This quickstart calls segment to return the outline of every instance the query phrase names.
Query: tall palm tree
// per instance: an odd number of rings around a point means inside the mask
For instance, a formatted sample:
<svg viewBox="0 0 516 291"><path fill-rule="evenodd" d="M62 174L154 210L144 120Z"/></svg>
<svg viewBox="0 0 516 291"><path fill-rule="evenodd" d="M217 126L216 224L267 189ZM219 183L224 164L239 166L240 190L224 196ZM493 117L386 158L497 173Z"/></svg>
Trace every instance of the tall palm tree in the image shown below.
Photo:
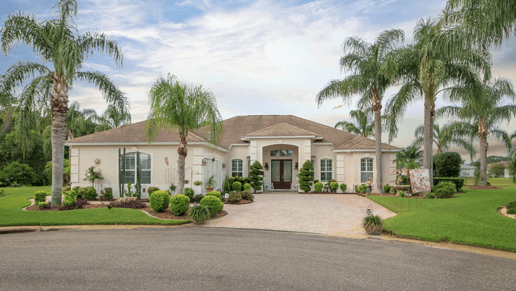
<svg viewBox="0 0 516 291"><path fill-rule="evenodd" d="M435 110L435 103L437 95L450 81L467 80L478 70L484 72L484 79L490 78L490 70L489 55L484 52L460 46L453 50L445 51L442 47L454 42L453 35L442 29L441 25L436 19L420 19L414 29L414 37L415 43L393 52L393 57L389 58L382 69L385 74L401 81L403 84L399 91L387 104L386 115L391 117L388 130L391 138L397 131L397 125L401 120L408 104L419 98L424 98L424 152L423 167L430 170L432 176L432 133Z"/></svg>
<svg viewBox="0 0 516 291"><path fill-rule="evenodd" d="M96 126L95 131L97 132L115 128L131 123L131 113L127 110L123 111L117 110L117 108L112 105L109 105L105 112L100 116L97 117L96 120L99 124Z"/></svg>
<svg viewBox="0 0 516 291"><path fill-rule="evenodd" d="M352 133L366 137L374 136L374 121L372 116L372 112L370 108L363 111L358 110L354 110L350 111L350 117L356 121L355 123L346 121L341 121L336 124L334 128L340 128L348 132Z"/></svg>
<svg viewBox="0 0 516 291"><path fill-rule="evenodd" d="M480 141L480 184L485 185L487 181L487 153L488 149L487 136L492 135L507 142L507 147L510 148L510 141L507 132L496 127L502 121L509 121L516 113L516 105L512 104L506 105L500 105L509 96L513 101L516 100L516 95L509 81L501 79L496 80L490 83L481 81L477 77L475 81L465 84L461 84L451 87L446 93L450 100L456 102L460 101L463 107L455 106L448 106L441 108L437 111L437 116L450 116L457 117L463 120L460 127L455 128L458 134L469 134L471 138L478 137Z"/></svg>
<svg viewBox="0 0 516 291"><path fill-rule="evenodd" d="M122 65L122 55L117 43L101 33L94 33L88 32L82 35L78 34L74 19L77 14L77 4L75 0L60 0L54 8L57 14L57 18L38 22L34 17L20 12L14 15L9 15L2 29L1 43L4 54L8 53L19 43L24 43L30 46L38 59L42 63L27 61L12 65L5 74L3 81L4 91L11 91L15 87L23 84L28 79L32 79L21 94L19 104L26 130L30 129L29 113L37 106L47 106L51 109L52 127L51 137L52 141L52 205L59 205L61 201L63 178L63 170L64 148L67 132L66 127L66 113L68 109L68 90L75 80L87 81L99 87L107 101L116 105L122 111L127 105L127 100L123 93L113 84L107 76L99 72L80 71L84 62L94 51L106 53L113 58L118 67ZM51 66L43 65L47 63Z"/></svg>
<svg viewBox="0 0 516 291"><path fill-rule="evenodd" d="M150 142L157 137L162 128L167 127L178 131L180 139L180 144L177 150L179 156L178 161L178 177L179 175L178 193L183 193L185 170L185 161L187 154L187 137L189 132L198 129L203 128L207 129L210 142L216 143L222 131L222 121L221 116L217 108L215 97L211 91L205 89L201 86L192 86L179 82L175 76L169 74L167 78L159 77L153 85L150 91L150 97L151 109L145 129L147 138Z"/></svg>
<svg viewBox="0 0 516 291"><path fill-rule="evenodd" d="M454 133L455 123L450 123L452 124L447 124L441 127L437 124L433 124L432 141L437 147L437 152L441 153L448 150L449 146L454 145L461 147L467 150L470 155L471 160L473 160L475 154L475 150L471 141L466 141L463 136L458 136ZM416 138L413 144L419 145L423 144L424 140L423 134L424 132L424 126L420 124L416 129L414 133Z"/></svg>
<svg viewBox="0 0 516 291"><path fill-rule="evenodd" d="M404 34L402 30L398 29L382 31L375 40L372 45L357 37L350 37L345 40L344 45L344 51L345 55L340 59L341 68L351 70L351 75L342 80L333 80L322 90L318 93L317 98L318 105L321 105L324 101L340 97L345 101L349 101L354 94L362 94L358 104L360 109L364 109L370 107L374 113L374 119L375 125L374 130L375 134L376 162L376 188L379 192L383 192L381 153L382 149L381 136L381 117L382 101L384 94L388 87L392 85L392 79L388 78L380 70L388 54L396 48L397 41L404 41Z"/></svg>

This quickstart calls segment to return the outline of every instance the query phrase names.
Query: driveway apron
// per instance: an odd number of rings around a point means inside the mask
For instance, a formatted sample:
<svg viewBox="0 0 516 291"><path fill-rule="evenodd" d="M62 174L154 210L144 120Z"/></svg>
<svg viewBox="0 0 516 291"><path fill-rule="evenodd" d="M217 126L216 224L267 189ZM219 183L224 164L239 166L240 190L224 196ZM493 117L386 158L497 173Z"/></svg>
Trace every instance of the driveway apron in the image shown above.
<svg viewBox="0 0 516 291"><path fill-rule="evenodd" d="M361 224L363 219L366 215L366 210L371 204L374 214L384 219L395 216L395 213L368 199L357 195L349 194L322 194L270 193L266 194L256 194L254 203L242 205L225 204L224 208L229 215L207 222L204 226L211 227L221 227L278 230L304 232L332 235L362 235L366 234Z"/></svg>

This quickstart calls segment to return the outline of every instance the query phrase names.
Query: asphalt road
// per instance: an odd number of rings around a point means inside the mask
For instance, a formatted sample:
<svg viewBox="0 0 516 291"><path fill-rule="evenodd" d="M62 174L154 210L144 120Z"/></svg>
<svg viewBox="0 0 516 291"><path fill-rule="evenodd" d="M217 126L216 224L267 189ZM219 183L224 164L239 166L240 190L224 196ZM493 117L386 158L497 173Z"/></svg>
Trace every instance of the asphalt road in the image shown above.
<svg viewBox="0 0 516 291"><path fill-rule="evenodd" d="M171 228L124 230L66 231L8 234L0 235L0 290L242 290L516 290L516 260L468 253L401 242L351 239L271 231L196 227Z"/></svg>

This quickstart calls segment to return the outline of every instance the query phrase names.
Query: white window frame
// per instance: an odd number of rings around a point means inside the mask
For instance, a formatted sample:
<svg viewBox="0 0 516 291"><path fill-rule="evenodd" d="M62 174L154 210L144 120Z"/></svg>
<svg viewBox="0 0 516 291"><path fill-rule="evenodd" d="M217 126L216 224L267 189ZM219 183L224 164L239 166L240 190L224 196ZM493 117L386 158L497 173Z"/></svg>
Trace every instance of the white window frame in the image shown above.
<svg viewBox="0 0 516 291"><path fill-rule="evenodd" d="M333 179L333 160L329 158L325 158L320 160L320 174L321 182L325 182L329 181ZM328 178L328 174L330 174L330 179L326 179ZM328 166L328 161L331 163L329 167ZM323 177L323 172L324 174L324 180Z"/></svg>
<svg viewBox="0 0 516 291"><path fill-rule="evenodd" d="M360 167L361 167L360 171L361 175L361 183L364 183L368 181L368 179L365 179L364 181L364 173L369 173L371 174L367 176L371 176L374 180L374 170L373 172L374 166L374 162L373 158L366 157L361 159Z"/></svg>
<svg viewBox="0 0 516 291"><path fill-rule="evenodd" d="M126 176L128 172L134 172L134 177L133 181L132 181L127 181L127 178L128 177L124 176L124 184L126 184L129 182L133 185L137 184L136 183L137 175L137 169L139 164L140 164L136 159L137 153L135 152L129 152L124 155L126 169L125 170ZM146 155L149 157L150 161L150 168L148 169L143 169L142 167L142 172L150 172L150 183L145 183L143 182L141 183L147 185L152 184L152 155L144 152L140 152L140 160L142 159L142 155ZM135 164L134 169L127 169L127 165L128 165L126 158L130 155L134 156Z"/></svg>
<svg viewBox="0 0 516 291"><path fill-rule="evenodd" d="M243 177L244 173L243 164L243 160L241 159L232 159L231 162L231 177L239 176ZM234 167L234 162L237 162L236 169ZM237 175L234 175L234 173L237 173ZM241 175L238 175L238 173L241 173Z"/></svg>

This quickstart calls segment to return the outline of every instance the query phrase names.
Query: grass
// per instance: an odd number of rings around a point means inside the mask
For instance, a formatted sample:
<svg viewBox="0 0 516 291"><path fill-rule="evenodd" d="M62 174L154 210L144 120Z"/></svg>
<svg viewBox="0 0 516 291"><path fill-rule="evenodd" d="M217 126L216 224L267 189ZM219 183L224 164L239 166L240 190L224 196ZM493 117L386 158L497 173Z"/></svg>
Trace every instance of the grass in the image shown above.
<svg viewBox="0 0 516 291"><path fill-rule="evenodd" d="M448 241L457 243L516 252L516 220L498 214L497 209L511 201L516 201L516 186L509 177L489 179L490 184L502 188L495 190L468 190L463 194L456 194L454 199L410 199L398 197L391 197L369 196L368 198L397 213L399 215L385 220L383 228L400 237L408 237L431 241Z"/></svg>
<svg viewBox="0 0 516 291"><path fill-rule="evenodd" d="M40 190L50 192L50 186L42 187L3 188L6 195L5 197L0 197L0 226L20 226L39 225L43 226L54 225L83 225L102 224L106 225L111 224L150 225L178 225L191 222L191 220L162 220L150 217L139 210L133 209L129 209L113 208L110 210L106 208L75 210L51 212L35 211L23 211L22 208L31 205L29 198L34 198L34 192Z"/></svg>

